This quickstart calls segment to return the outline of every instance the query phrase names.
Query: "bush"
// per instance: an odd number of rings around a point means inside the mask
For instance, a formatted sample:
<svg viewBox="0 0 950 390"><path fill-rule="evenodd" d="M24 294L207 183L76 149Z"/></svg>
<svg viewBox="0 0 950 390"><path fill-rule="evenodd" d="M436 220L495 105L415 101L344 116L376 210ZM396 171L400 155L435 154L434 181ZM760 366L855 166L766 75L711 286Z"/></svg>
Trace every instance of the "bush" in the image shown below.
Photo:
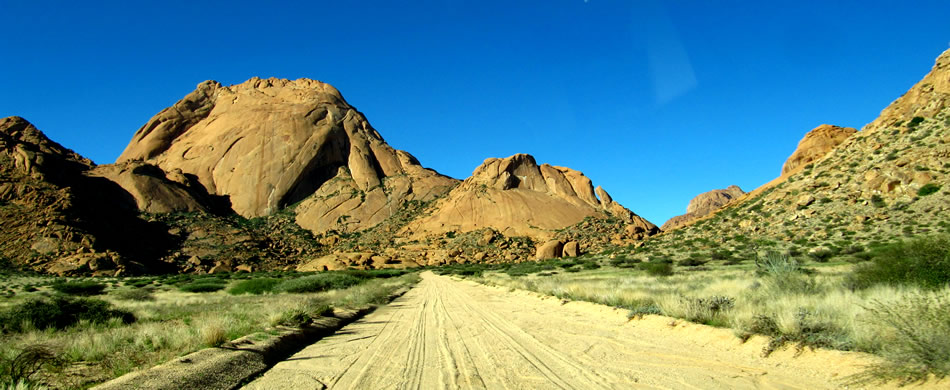
<svg viewBox="0 0 950 390"><path fill-rule="evenodd" d="M788 333L782 333L775 322L769 317L756 317L751 328L758 328L771 334L764 334L770 337L770 342L763 348L762 356L766 357L786 344L793 343L796 349L796 355L801 353L806 348L833 348L843 350L850 350L850 346L842 344L837 341L843 339L844 331L830 323L811 320L812 313L805 309L800 309L796 317L796 325L794 330Z"/></svg>
<svg viewBox="0 0 950 390"><path fill-rule="evenodd" d="M872 255L871 261L858 265L846 280L850 288L865 288L878 284L901 285L914 285L929 289L936 289L944 287L950 282L950 236L929 236L896 243L875 249Z"/></svg>
<svg viewBox="0 0 950 390"><path fill-rule="evenodd" d="M630 258L619 256L610 260L609 263L612 266L620 268L633 268L637 266L637 264L643 262L639 259Z"/></svg>
<svg viewBox="0 0 950 390"><path fill-rule="evenodd" d="M668 276L673 275L673 268L671 264L663 262L661 263L648 262L644 263L640 263L639 268L644 271L648 274L652 276Z"/></svg>
<svg viewBox="0 0 950 390"><path fill-rule="evenodd" d="M781 295L792 293L812 293L816 291L818 287L817 283L808 275L808 271L800 266L800 264L788 255L777 252L771 251L763 258L756 258L757 273L763 277L763 284L770 292Z"/></svg>
<svg viewBox="0 0 950 390"><path fill-rule="evenodd" d="M678 262L677 265L685 267L692 267L701 266L707 263L707 261L700 260L695 258L687 258L689 259L685 259Z"/></svg>
<svg viewBox="0 0 950 390"><path fill-rule="evenodd" d="M881 330L886 338L881 354L886 361L874 366L857 377L863 381L878 380L884 381L899 380L901 385L926 380L931 373L941 380L950 374L950 299L944 295L925 295L921 294L890 303L873 302L874 307L868 307L868 320L871 325Z"/></svg>
<svg viewBox="0 0 950 390"><path fill-rule="evenodd" d="M942 186L932 183L928 183L920 188L916 194L921 197L930 195L940 190Z"/></svg>
<svg viewBox="0 0 950 390"><path fill-rule="evenodd" d="M90 296L102 294L106 287L104 284L93 281L75 281L71 282L65 281L53 283L52 288L58 292L69 295L84 296Z"/></svg>
<svg viewBox="0 0 950 390"><path fill-rule="evenodd" d="M64 329L82 321L99 324L108 322L111 318L119 318L123 323L128 324L134 322L135 318L132 313L115 309L108 302L97 299L85 298L73 298L62 296L55 296L50 299L35 299L29 300L8 309L0 314L0 328L4 333L11 332L23 332L31 328L42 329L52 328L57 329Z"/></svg>
<svg viewBox="0 0 950 390"><path fill-rule="evenodd" d="M224 289L225 285L223 281L217 280L196 280L196 281L186 284L179 286L179 290L185 292L200 293L213 292L218 291Z"/></svg>
<svg viewBox="0 0 950 390"><path fill-rule="evenodd" d="M271 292L275 286L281 282L281 279L269 278L259 278L255 279L252 279L241 281L229 288L227 292L232 295L249 294L259 295L264 293Z"/></svg>
<svg viewBox="0 0 950 390"><path fill-rule="evenodd" d="M336 289L341 289L362 283L363 279L346 273L338 272L324 272L313 275L283 281L274 286L272 290L276 292L302 293L319 292Z"/></svg>

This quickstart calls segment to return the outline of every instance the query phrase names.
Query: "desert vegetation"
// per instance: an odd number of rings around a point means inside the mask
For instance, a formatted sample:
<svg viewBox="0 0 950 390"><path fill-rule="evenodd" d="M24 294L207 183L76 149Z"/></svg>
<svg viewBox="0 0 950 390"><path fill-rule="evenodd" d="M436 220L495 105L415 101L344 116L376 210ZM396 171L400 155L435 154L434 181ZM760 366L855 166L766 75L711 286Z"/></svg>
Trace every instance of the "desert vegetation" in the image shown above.
<svg viewBox="0 0 950 390"><path fill-rule="evenodd" d="M771 340L761 353L766 356L780 348L826 348L873 353L884 359L854 381L894 380L904 383L927 380L931 375L941 379L950 374L950 264L950 238L946 235L920 237L877 246L873 250L817 257L765 250L753 258L737 259L722 254L688 257L695 261L675 263L661 255L648 255L648 261L620 256L587 256L580 258L508 265L459 265L443 268L441 272L467 276L486 284L533 291L565 299L595 302L629 310L631 320L649 314L658 314L719 327L730 327L743 340L758 334ZM575 264L598 264L585 267Z"/></svg>
<svg viewBox="0 0 950 390"><path fill-rule="evenodd" d="M392 292L417 281L417 274L398 270L311 273L281 272L248 274L182 275L127 278L55 278L36 276L13 276L4 279L2 289L8 293L0 303L0 387L33 388L84 388L140 368L149 367L202 348L218 346L230 340L247 335L260 334L263 338L276 326L303 327L319 316L332 315L334 308L354 308L383 303Z"/></svg>

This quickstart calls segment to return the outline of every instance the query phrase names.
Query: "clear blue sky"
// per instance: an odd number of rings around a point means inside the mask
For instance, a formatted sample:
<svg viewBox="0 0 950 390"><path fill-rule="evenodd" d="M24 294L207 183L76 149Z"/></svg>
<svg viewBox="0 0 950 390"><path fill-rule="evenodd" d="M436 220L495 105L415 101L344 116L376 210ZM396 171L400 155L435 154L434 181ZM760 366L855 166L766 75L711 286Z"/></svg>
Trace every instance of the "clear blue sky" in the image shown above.
<svg viewBox="0 0 950 390"><path fill-rule="evenodd" d="M424 165L456 178L466 178L485 158L530 152L539 161L579 169L620 202L657 224L685 211L686 204L695 194L735 183L748 191L774 178L804 133L823 122L860 128L923 76L950 41L950 1L617 1L593 0L493 1L315 1L258 3L189 1L137 2L85 2L0 0L0 83L0 116L22 115L55 140L100 163L112 163L141 124L210 78L229 86L252 77L311 78L334 84L394 147L414 153Z"/></svg>

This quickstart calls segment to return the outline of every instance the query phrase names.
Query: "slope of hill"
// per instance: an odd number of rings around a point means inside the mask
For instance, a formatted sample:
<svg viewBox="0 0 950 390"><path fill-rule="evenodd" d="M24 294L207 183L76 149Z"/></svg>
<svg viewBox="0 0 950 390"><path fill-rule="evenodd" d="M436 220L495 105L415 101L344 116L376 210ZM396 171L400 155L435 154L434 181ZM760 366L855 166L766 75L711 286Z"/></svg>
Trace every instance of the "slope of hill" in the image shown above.
<svg viewBox="0 0 950 390"><path fill-rule="evenodd" d="M950 223L945 217L950 210L950 189L946 185L950 169L950 68L950 50L940 56L930 73L882 112L881 116L858 132L847 137L822 157L790 169L788 162L783 176L731 204L711 217L648 241L647 246L658 250L658 254L681 257L691 252L734 251L750 256L754 249L776 248L822 256L860 252L864 247L903 236L950 230Z"/></svg>

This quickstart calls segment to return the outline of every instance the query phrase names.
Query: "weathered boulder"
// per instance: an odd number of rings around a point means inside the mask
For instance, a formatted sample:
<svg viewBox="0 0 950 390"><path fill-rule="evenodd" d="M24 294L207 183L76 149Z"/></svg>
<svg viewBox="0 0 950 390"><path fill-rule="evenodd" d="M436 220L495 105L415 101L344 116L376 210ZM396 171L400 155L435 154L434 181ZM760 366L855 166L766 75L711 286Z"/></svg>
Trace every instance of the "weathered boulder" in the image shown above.
<svg viewBox="0 0 950 390"><path fill-rule="evenodd" d="M570 241L565 243L562 250L562 257L576 257L580 255L580 246L578 242L574 241Z"/></svg>
<svg viewBox="0 0 950 390"><path fill-rule="evenodd" d="M536 260L544 260L556 258L561 257L563 250L564 242L557 240L553 240L545 243L537 247L536 254Z"/></svg>

